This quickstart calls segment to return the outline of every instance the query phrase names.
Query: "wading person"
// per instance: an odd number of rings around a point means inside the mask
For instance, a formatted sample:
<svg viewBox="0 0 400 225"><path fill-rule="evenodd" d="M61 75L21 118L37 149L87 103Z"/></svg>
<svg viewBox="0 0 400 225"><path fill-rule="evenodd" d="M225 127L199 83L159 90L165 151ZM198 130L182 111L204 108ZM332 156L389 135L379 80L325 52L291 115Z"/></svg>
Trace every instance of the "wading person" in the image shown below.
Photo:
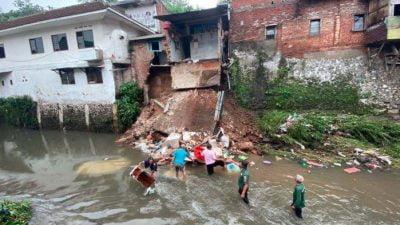
<svg viewBox="0 0 400 225"><path fill-rule="evenodd" d="M153 177L156 181L156 178L158 167L157 161L155 160L151 157L147 158L149 159L143 161L139 164L140 166L145 168L146 172L148 172L152 178ZM146 190L145 195L154 193L155 191L155 183L154 181L153 185Z"/></svg>
<svg viewBox="0 0 400 225"><path fill-rule="evenodd" d="M212 175L214 172L214 167L219 166L225 168L225 163L223 160L219 160L216 156L216 155L212 148L211 144L207 144L207 148L202 152L202 154L204 157L205 162L207 169L207 171L208 175Z"/></svg>
<svg viewBox="0 0 400 225"><path fill-rule="evenodd" d="M249 185L249 181L250 175L248 169L248 161L245 160L240 163L240 165L241 169L240 174L238 181L239 189L238 191L243 201L247 204L249 204L248 195Z"/></svg>
<svg viewBox="0 0 400 225"><path fill-rule="evenodd" d="M294 210L297 217L302 219L303 218L302 213L302 208L306 207L305 206L305 188L304 183L303 185L304 180L303 176L299 175L297 175L295 179L296 185L294 189L293 196L293 201L291 205L292 209Z"/></svg>
<svg viewBox="0 0 400 225"><path fill-rule="evenodd" d="M173 152L173 157L171 162L171 166L173 165L175 168L176 174L176 178L179 179L179 172L181 172L183 176L182 179L186 177L186 171L185 167L186 161L185 159L187 158L191 159L190 156L189 152L185 149L185 145L182 144L180 148L175 150L174 154Z"/></svg>

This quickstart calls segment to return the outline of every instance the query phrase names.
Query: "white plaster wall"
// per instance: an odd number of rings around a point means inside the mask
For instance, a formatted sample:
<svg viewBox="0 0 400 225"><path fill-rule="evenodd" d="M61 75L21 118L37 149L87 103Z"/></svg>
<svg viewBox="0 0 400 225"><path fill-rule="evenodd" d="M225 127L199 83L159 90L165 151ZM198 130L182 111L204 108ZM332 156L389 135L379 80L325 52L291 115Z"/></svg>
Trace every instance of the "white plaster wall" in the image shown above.
<svg viewBox="0 0 400 225"><path fill-rule="evenodd" d="M190 44L191 52L191 58L192 60L213 59L217 59L218 57L218 34L216 30L215 31L211 31L203 33L195 34L194 33L193 38Z"/></svg>
<svg viewBox="0 0 400 225"><path fill-rule="evenodd" d="M125 12L125 14L148 27L155 31L159 32L160 30L160 25L158 21L152 17L157 16L157 14L156 5L148 5L150 6L133 7L127 8Z"/></svg>
<svg viewBox="0 0 400 225"><path fill-rule="evenodd" d="M137 36L142 34L133 28L129 27L105 17L105 19L96 21L84 22L77 24L52 27L27 33L21 33L13 35L0 37L0 43L5 45L6 58L0 59L0 91L0 97L7 97L15 95L29 95L35 100L48 103L70 103L75 104L98 103L107 104L114 103L115 99L115 84L113 76L113 68L111 60L116 58L120 60L129 60L127 35ZM95 49L99 49L103 50L103 61L99 64L102 66L103 84L88 84L86 78L86 74L79 70L75 70L75 85L62 85L59 74L51 70L57 68L83 66L88 66L88 62L80 59L80 52L89 50L87 49L78 49L76 37L76 32L80 30L93 30L95 46ZM66 33L69 50L54 52L50 35ZM38 37L42 37L44 46L44 53L32 55L29 44L29 39ZM120 34L126 36L122 40L118 39L115 34ZM9 79L13 80L14 85L9 85ZM6 86L1 85L3 79L5 80ZM10 71L12 73L4 73Z"/></svg>

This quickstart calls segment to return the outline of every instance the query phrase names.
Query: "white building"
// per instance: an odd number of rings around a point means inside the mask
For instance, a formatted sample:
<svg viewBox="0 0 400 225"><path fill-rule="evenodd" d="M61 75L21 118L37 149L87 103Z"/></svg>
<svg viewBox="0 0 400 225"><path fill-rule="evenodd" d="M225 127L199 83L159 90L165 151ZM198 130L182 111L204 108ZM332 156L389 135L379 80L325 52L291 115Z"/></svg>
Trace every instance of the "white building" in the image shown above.
<svg viewBox="0 0 400 225"><path fill-rule="evenodd" d="M123 0L119 1L113 5L121 8L127 16L139 22L156 32L161 33L161 22L153 17L166 14L168 14L161 0Z"/></svg>
<svg viewBox="0 0 400 225"><path fill-rule="evenodd" d="M95 117L96 111L101 114L113 115L112 110L116 95L116 79L122 69L129 67L130 61L128 37L132 37L153 34L152 30L133 19L115 10L100 2L93 2L49 11L0 24L0 97L19 96L26 95L30 96L39 103L38 117L44 127L50 127L59 126L53 121L56 117L60 125L69 128L75 128L74 124L84 121L87 127L93 122L99 120ZM77 119L76 123L72 121Z"/></svg>

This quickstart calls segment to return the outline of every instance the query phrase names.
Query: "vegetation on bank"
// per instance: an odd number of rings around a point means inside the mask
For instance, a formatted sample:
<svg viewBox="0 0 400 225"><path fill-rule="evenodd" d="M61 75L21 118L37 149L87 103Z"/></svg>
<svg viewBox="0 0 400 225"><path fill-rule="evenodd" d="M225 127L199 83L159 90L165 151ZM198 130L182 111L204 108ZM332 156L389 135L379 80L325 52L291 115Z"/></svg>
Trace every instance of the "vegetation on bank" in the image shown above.
<svg viewBox="0 0 400 225"><path fill-rule="evenodd" d="M0 224L5 225L28 225L32 215L32 208L30 203L26 201L19 202L15 202L4 200L0 202Z"/></svg>
<svg viewBox="0 0 400 225"><path fill-rule="evenodd" d="M400 124L382 116L374 115L372 107L362 103L362 99L366 97L360 94L359 89L346 80L338 80L330 82L321 82L317 80L297 80L288 76L290 71L288 67L280 67L277 72L277 76L275 80L267 79L269 75L257 68L263 65L260 60L252 71L241 67L236 59L230 68L233 91L238 102L245 108L258 109L254 107L254 102L252 98L252 88L256 85L260 85L258 78L262 72L265 79L264 88L265 98L262 109L264 112L258 120L258 127L278 149L290 149L303 148L302 153L308 154L310 158L330 157L335 161L340 151L351 154L356 147L371 151L379 150L379 154L385 154L390 156L394 159L394 163L400 165ZM258 54L257 59L262 58Z"/></svg>
<svg viewBox="0 0 400 225"><path fill-rule="evenodd" d="M35 129L38 128L37 113L37 103L33 101L31 97L25 96L21 96L23 97L18 97L0 98L0 120L8 124L18 127Z"/></svg>
<svg viewBox="0 0 400 225"><path fill-rule="evenodd" d="M141 110L141 104L143 100L143 92L135 83L129 82L122 85L119 90L117 97L117 114L119 126L119 131L124 131L132 125L140 114Z"/></svg>

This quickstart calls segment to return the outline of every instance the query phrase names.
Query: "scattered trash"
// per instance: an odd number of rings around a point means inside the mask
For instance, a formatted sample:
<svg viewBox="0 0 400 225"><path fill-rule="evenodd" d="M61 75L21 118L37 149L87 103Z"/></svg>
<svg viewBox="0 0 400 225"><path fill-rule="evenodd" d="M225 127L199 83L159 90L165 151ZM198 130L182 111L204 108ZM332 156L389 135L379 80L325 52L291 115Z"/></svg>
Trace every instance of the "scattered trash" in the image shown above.
<svg viewBox="0 0 400 225"><path fill-rule="evenodd" d="M278 156L275 156L275 158L277 161L282 160L282 158Z"/></svg>
<svg viewBox="0 0 400 225"><path fill-rule="evenodd" d="M344 169L345 172L349 174L355 173L361 171L359 169L355 167L351 167L351 168Z"/></svg>
<svg viewBox="0 0 400 225"><path fill-rule="evenodd" d="M334 163L335 166L341 167L343 165L340 163Z"/></svg>
<svg viewBox="0 0 400 225"><path fill-rule="evenodd" d="M250 163L250 166L254 166L255 164L254 160L253 162L252 160Z"/></svg>
<svg viewBox="0 0 400 225"><path fill-rule="evenodd" d="M238 157L240 160L244 160L248 159L248 157L241 155Z"/></svg>
<svg viewBox="0 0 400 225"><path fill-rule="evenodd" d="M308 167L310 165L305 161L303 160L299 162L300 166L304 167Z"/></svg>
<svg viewBox="0 0 400 225"><path fill-rule="evenodd" d="M381 161L387 164L387 165L391 165L392 163L392 161L391 161L389 156L378 156L377 158Z"/></svg>
<svg viewBox="0 0 400 225"><path fill-rule="evenodd" d="M367 163L367 168L368 166L369 170L373 170L377 169L378 166L376 164L370 163L368 165Z"/></svg>
<svg viewBox="0 0 400 225"><path fill-rule="evenodd" d="M273 163L271 161L265 160L262 162L267 165L271 165Z"/></svg>
<svg viewBox="0 0 400 225"><path fill-rule="evenodd" d="M323 166L325 165L318 163L308 160L307 163L312 166L321 167L319 168L325 167Z"/></svg>
<svg viewBox="0 0 400 225"><path fill-rule="evenodd" d="M355 147L354 152L358 155L364 152L365 151L360 148L356 148Z"/></svg>
<svg viewBox="0 0 400 225"><path fill-rule="evenodd" d="M240 171L240 167L233 163L231 163L227 165L227 171L230 172L238 172Z"/></svg>
<svg viewBox="0 0 400 225"><path fill-rule="evenodd" d="M345 158L347 156L345 155L344 154L340 152L336 153L340 156Z"/></svg>
<svg viewBox="0 0 400 225"><path fill-rule="evenodd" d="M358 166L360 165L360 161L359 163L358 160L354 159L353 161L353 165L354 164Z"/></svg>

